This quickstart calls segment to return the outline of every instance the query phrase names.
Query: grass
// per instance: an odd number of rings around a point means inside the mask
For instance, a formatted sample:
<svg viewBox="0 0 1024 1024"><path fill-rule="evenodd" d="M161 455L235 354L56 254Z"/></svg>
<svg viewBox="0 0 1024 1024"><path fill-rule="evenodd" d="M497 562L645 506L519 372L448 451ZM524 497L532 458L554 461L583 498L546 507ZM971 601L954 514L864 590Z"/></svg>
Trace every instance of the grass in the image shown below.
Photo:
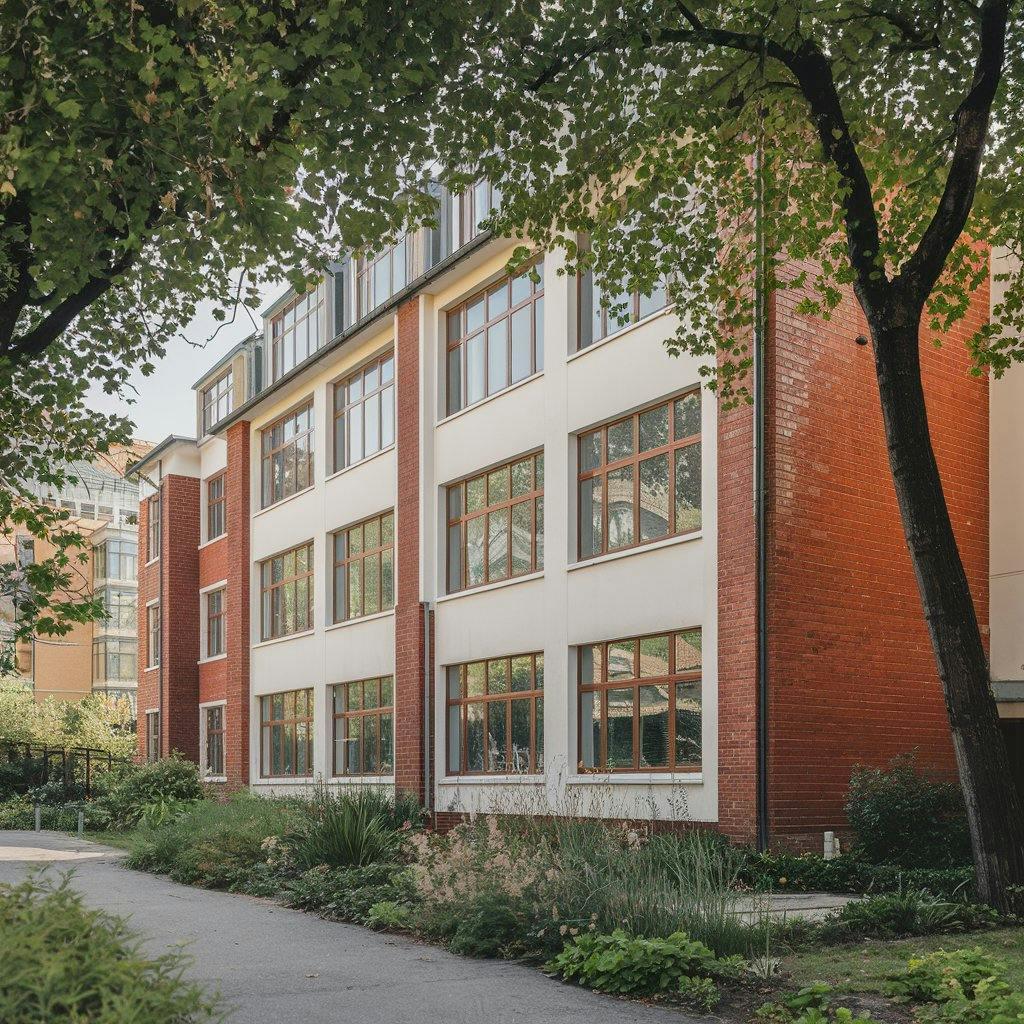
<svg viewBox="0 0 1024 1024"><path fill-rule="evenodd" d="M86 830L83 836L85 840L99 844L131 851L135 842L135 832L90 831ZM74 838L78 838L77 831L66 833Z"/></svg>
<svg viewBox="0 0 1024 1024"><path fill-rule="evenodd" d="M794 984L803 985L815 981L825 981L834 985L839 991L853 993L881 993L887 976L904 968L909 957L939 949L956 949L978 946L988 953L1006 961L1008 968L1006 980L1017 991L1024 990L1024 928L1014 927L955 934L935 935L895 941L868 940L847 945L817 946L795 951L783 957L782 969L792 975Z"/></svg>

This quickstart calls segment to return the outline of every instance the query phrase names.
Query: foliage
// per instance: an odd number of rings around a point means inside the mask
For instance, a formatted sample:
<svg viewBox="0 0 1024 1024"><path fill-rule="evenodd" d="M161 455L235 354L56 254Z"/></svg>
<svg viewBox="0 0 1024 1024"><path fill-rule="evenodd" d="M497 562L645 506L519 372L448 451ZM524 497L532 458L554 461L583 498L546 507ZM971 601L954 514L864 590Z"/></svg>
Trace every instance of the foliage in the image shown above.
<svg viewBox="0 0 1024 1024"><path fill-rule="evenodd" d="M108 826L113 830L131 828L140 822L144 815L149 815L148 824L155 824L181 810L188 804L203 799L205 795L197 765L176 755L140 765L125 765L103 777L97 787L96 809L106 815Z"/></svg>
<svg viewBox="0 0 1024 1024"><path fill-rule="evenodd" d="M415 890L406 868L400 865L383 863L360 867L336 868L321 866L310 869L297 878L283 884L282 898L287 905L297 909L310 910L327 919L368 923L373 906L384 903L410 908L415 900Z"/></svg>
<svg viewBox="0 0 1024 1024"><path fill-rule="evenodd" d="M988 980L1002 978L1007 966L977 946L972 948L949 951L939 950L909 960L905 970L892 977L887 988L889 994L898 999L910 1002L944 1002L965 998L972 999L979 985Z"/></svg>
<svg viewBox="0 0 1024 1024"><path fill-rule="evenodd" d="M88 1021L97 1024L198 1024L202 1021L219 1021L225 1018L218 1001L207 996L199 986L182 979L185 962L179 953L147 960L141 953L140 945L123 920L85 907L81 897L70 888L68 877L56 885L35 877L16 886L0 885L0 1019L11 1024L46 1024L53 1021Z"/></svg>
<svg viewBox="0 0 1024 1024"><path fill-rule="evenodd" d="M946 868L970 864L971 851L962 794L958 786L949 782L929 778L917 770L913 754L895 758L887 768L856 767L851 775L846 811L860 853L869 863L894 865L905 868Z"/></svg>
<svg viewBox="0 0 1024 1024"><path fill-rule="evenodd" d="M526 945L532 918L529 905L525 900L517 898L497 887L479 889L466 905L456 905L448 908L455 925L448 938L449 948L455 953L476 957L496 957L520 950Z"/></svg>
<svg viewBox="0 0 1024 1024"><path fill-rule="evenodd" d="M385 796L366 786L353 793L331 794L325 791L319 791L307 815L283 839L300 871L324 865L331 867L357 867L398 860L403 844L403 834L395 826L395 807Z"/></svg>
<svg viewBox="0 0 1024 1024"><path fill-rule="evenodd" d="M829 915L815 931L817 937L825 941L848 941L867 937L885 939L942 932L965 931L993 923L997 916L990 908L960 900L954 901L939 899L926 892L905 891L882 894L851 902Z"/></svg>
<svg viewBox="0 0 1024 1024"><path fill-rule="evenodd" d="M710 1013L716 1009L721 997L718 987L712 979L703 977L683 976L679 981L677 991L683 1002L704 1013Z"/></svg>
<svg viewBox="0 0 1024 1024"><path fill-rule="evenodd" d="M681 978L688 975L708 976L714 972L715 958L711 950L679 931L665 938L648 939L632 937L620 928L609 934L582 934L566 944L565 948L548 963L548 971L567 980L576 980L582 985L604 992L627 995L649 995L678 989Z"/></svg>
<svg viewBox="0 0 1024 1024"><path fill-rule="evenodd" d="M0 802L0 829L32 830L35 826L35 811L33 803L27 796L19 796L5 802ZM77 810L69 807L49 805L42 805L40 809L41 829L71 832L77 830ZM90 824L89 810L87 805L86 810L86 826Z"/></svg>
<svg viewBox="0 0 1024 1024"><path fill-rule="evenodd" d="M407 928L411 921L411 912L408 906L391 900L382 900L371 905L365 916L365 924L371 928L389 930L401 930Z"/></svg>

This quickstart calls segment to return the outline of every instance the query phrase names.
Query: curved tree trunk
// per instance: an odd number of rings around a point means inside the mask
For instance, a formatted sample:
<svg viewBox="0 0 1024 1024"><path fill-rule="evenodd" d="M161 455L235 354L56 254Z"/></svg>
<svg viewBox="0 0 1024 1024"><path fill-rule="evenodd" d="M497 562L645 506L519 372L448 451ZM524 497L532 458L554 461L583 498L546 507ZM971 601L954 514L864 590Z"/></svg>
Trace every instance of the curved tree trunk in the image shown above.
<svg viewBox="0 0 1024 1024"><path fill-rule="evenodd" d="M888 452L903 524L944 693L967 812L980 897L1004 912L1020 907L1024 883L1024 816L1003 740L976 613L949 516L929 432L921 375L918 328L921 314L897 310L882 322L871 325L876 367Z"/></svg>

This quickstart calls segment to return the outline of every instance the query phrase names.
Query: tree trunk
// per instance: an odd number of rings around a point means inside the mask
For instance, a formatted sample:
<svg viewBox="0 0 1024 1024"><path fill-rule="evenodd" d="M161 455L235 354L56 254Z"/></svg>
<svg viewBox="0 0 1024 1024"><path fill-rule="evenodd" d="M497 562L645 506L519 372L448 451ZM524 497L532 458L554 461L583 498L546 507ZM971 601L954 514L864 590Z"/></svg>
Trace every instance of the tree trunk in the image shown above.
<svg viewBox="0 0 1024 1024"><path fill-rule="evenodd" d="M999 726L997 706L990 687L989 671L973 601L953 531L930 438L920 366L919 337L920 313L896 309L889 316L871 318L876 368L890 464L904 528L943 689L968 818L979 894L984 901L1007 913L1020 907L1024 883L1024 816Z"/></svg>

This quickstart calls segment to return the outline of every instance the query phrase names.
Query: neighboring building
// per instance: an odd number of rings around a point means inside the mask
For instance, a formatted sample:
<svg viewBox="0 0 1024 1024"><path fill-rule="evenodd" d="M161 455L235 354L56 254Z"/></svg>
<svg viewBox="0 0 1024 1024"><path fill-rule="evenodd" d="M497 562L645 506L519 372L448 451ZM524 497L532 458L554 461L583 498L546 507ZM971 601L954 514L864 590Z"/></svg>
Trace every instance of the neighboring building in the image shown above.
<svg viewBox="0 0 1024 1024"><path fill-rule="evenodd" d="M242 344L197 383L198 439L169 437L131 470L145 480L141 510L139 748L153 758L180 749L229 786L288 793L322 779L338 785L380 783L419 793L445 825L466 810L707 821L737 839L754 840L760 823L774 842L820 847L822 829L841 828L849 769L916 748L923 764L950 772L953 756L945 711L891 484L870 349L855 343L866 327L851 296L826 324L798 314L796 295L778 295L768 306L765 406L720 411L692 356L670 357L663 344L678 324L663 295L630 297L628 324L609 324L591 282L561 275L557 253L509 280L511 243L475 232L493 197L483 185L456 203L444 202L439 230L423 230L370 260L342 262L311 296L284 295L265 312L263 332ZM982 622L987 623L987 384L970 376L964 345L922 350L935 445ZM757 425L764 415L765 644L758 630ZM985 288L975 297L964 331L988 315ZM765 770L759 764L759 726L766 732Z"/></svg>
<svg viewBox="0 0 1024 1024"><path fill-rule="evenodd" d="M39 497L70 513L69 528L81 533L86 541L86 563L73 560L70 569L79 578L72 592L80 596L100 594L107 612L106 620L74 625L69 633L60 637L39 636L17 644L15 653L19 674L29 681L38 700L51 696L66 700L78 700L92 692L130 700L134 706L137 681L136 661L137 545L138 482L122 476L127 463L144 456L151 446L144 442L110 453L101 464L74 463L68 470L78 481L67 485L58 493L40 490ZM19 532L7 538L0 559L24 565L53 556L53 545Z"/></svg>

